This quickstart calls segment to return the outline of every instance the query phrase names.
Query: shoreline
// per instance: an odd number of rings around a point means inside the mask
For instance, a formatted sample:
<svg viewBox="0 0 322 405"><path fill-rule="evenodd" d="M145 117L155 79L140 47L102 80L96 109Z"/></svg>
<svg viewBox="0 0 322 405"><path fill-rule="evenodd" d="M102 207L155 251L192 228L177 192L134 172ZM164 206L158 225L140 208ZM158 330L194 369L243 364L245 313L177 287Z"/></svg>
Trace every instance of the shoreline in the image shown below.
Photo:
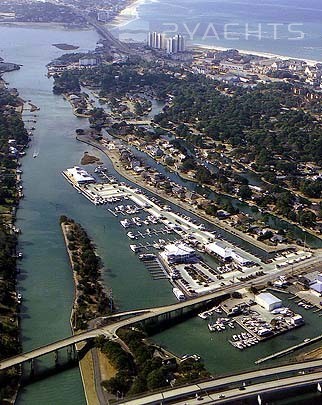
<svg viewBox="0 0 322 405"><path fill-rule="evenodd" d="M39 22L21 22L11 21L13 22L0 21L0 27L18 28L22 28L43 29L72 30L91 31L92 29L91 27L81 26L73 26L66 22L66 23L47 22L43 23Z"/></svg>
<svg viewBox="0 0 322 405"><path fill-rule="evenodd" d="M295 57L284 55L276 54L268 52L262 51L245 50L237 48L238 52L243 55L251 55L260 57L268 59L293 60L302 61L306 62L308 65L313 66L319 63L322 63L322 57L320 61L318 60L303 58ZM204 50L226 51L233 48L211 45L201 44L195 43L197 44L192 44L188 46L189 49L196 50L201 50L206 51Z"/></svg>
<svg viewBox="0 0 322 405"><path fill-rule="evenodd" d="M25 138L19 140L19 136L8 129L9 136L15 139L17 148L21 152L15 156L16 166L9 167L4 161L0 167L10 170L14 176L14 185L7 187L12 194L9 201L5 200L1 204L1 219L2 224L1 226L2 238L1 245L9 243L9 238L12 238L11 245L8 249L3 258L4 266L12 267L12 274L8 275L3 274L0 281L6 284L6 292L13 296L14 300L10 305L1 299L1 305L8 310L6 314L2 312L1 316L2 318L1 323L4 327L7 322L5 318L10 317L14 328L9 332L3 328L3 347L8 350L8 332L12 340L12 344L15 349L11 349L15 355L21 353L22 347L21 312L22 295L19 291L19 258L23 257L19 250L19 234L22 232L15 225L17 217L17 211L20 206L20 200L23 196L21 183L22 173L20 169L22 157L26 154L30 141L24 123L22 114L24 105L20 98L18 93L14 96L14 101L7 104L14 106L16 116L23 126L23 131L25 131ZM9 395L6 397L0 397L0 402L6 404L14 404L21 388L22 367L14 367L9 371L5 371L0 373L3 380L4 395ZM8 72L0 72L0 81L4 83L0 90L5 93L9 93L6 81L3 79L2 75ZM15 258L13 266L8 262L9 255ZM4 144L8 144L8 139L4 137ZM0 116L5 117L2 111ZM9 394L4 392L9 389ZM1 291L3 290L3 286L1 286ZM18 192L19 186L21 188ZM6 111L5 107L2 108Z"/></svg>
<svg viewBox="0 0 322 405"><path fill-rule="evenodd" d="M74 319L76 315L75 308L77 299L79 295L77 293L79 284L74 267L74 263L71 251L68 246L69 240L67 236L68 226L67 222L61 222L61 228L66 250L69 260L73 278L74 292L73 303L70 316L70 323L71 331L74 335L76 332L74 325L75 320ZM87 404L90 405L89 397L93 402L93 398L90 394L95 386L92 382L91 368L90 366L92 359L91 350L77 363L79 368L83 386L85 399ZM77 351L81 350L84 344L80 343L75 345ZM95 398L93 403L99 403L98 398Z"/></svg>
<svg viewBox="0 0 322 405"><path fill-rule="evenodd" d="M110 314L107 312L103 314L100 305L106 307L106 301L108 298L106 291L106 287L101 280L101 274L102 270L101 263L97 272L99 278L97 283L101 288L91 293L85 294L81 292L84 287L90 287L90 284L94 282L94 278L89 280L86 278L89 276L81 271L84 263L74 259L75 254L81 256L84 252L82 243L78 244L67 234L74 227L74 232L81 229L83 236L89 239L90 243L86 246L91 248L96 257L99 258L96 254L96 250L92 241L88 236L86 231L80 225L69 218L61 215L60 223L66 250L68 255L73 278L74 288L74 296L70 319L70 325L72 334L83 332L95 325L95 319ZM96 348L94 345L78 362L78 366L80 371L85 398L88 405L100 405L104 396L103 390L97 382L102 380L102 370L105 372L103 364L95 353ZM88 320L86 315L84 319L84 315L83 310L95 313L95 318ZM75 344L77 351L81 350L87 345L82 343ZM85 306L79 305L79 300L85 301ZM76 244L77 250L71 248L72 244ZM89 302L95 300L95 303ZM75 266L79 267L78 271Z"/></svg>
<svg viewBox="0 0 322 405"><path fill-rule="evenodd" d="M252 55L269 59L274 58L282 60L294 60L303 61L307 63L308 65L313 66L318 63L322 63L322 56L320 60L313 59L307 58L303 58L282 54L276 54L272 52L266 51L261 51L240 49L235 47L231 47L216 45L209 45L200 43L197 41L187 45L187 49L191 49L192 50L196 49L211 50L223 51L231 49L237 49L241 55ZM125 27L129 24L140 19L140 16L138 10L141 6L151 3L158 3L158 0L135 0L125 8L116 16L107 23L108 28L112 30Z"/></svg>
<svg viewBox="0 0 322 405"><path fill-rule="evenodd" d="M142 5L154 2L153 0L133 0L121 11L114 18L107 22L107 25L109 29L121 28L124 27L140 18L138 11L138 10Z"/></svg>

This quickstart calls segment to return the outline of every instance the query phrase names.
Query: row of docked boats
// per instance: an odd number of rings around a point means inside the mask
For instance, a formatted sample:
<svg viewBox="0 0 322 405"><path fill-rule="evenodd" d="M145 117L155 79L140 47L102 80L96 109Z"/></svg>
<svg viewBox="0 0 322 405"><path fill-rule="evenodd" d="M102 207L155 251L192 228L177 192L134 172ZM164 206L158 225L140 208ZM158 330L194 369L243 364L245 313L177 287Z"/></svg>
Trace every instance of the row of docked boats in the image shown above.
<svg viewBox="0 0 322 405"><path fill-rule="evenodd" d="M208 323L208 328L210 332L220 332L226 330L227 325L230 329L234 329L235 328L234 321L228 318L219 318L214 322L212 322Z"/></svg>
<svg viewBox="0 0 322 405"><path fill-rule="evenodd" d="M136 205L127 204L127 205L122 204L115 207L115 212L124 214L133 215L138 213L142 210L141 208L136 206ZM123 197L124 199L128 199L128 195Z"/></svg>
<svg viewBox="0 0 322 405"><path fill-rule="evenodd" d="M239 350L243 350L259 343L259 339L255 337L251 334L247 332L242 332L241 334L237 334L233 335L232 340L229 341L231 345L239 349Z"/></svg>

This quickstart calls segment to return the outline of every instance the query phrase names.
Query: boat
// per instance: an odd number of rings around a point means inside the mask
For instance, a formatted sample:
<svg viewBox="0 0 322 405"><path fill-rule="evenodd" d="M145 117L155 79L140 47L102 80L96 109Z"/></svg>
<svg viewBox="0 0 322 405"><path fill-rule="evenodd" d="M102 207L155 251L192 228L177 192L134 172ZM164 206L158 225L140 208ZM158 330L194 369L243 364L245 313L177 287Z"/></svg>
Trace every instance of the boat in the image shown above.
<svg viewBox="0 0 322 405"><path fill-rule="evenodd" d="M204 320L208 318L209 316L209 312L207 311L205 312L200 313L199 312L198 317Z"/></svg>
<svg viewBox="0 0 322 405"><path fill-rule="evenodd" d="M181 301L185 300L185 296L179 288L174 287L172 291L173 291L173 293L179 301Z"/></svg>
<svg viewBox="0 0 322 405"><path fill-rule="evenodd" d="M130 221L127 219L123 220L121 220L120 223L124 228L129 228L131 225Z"/></svg>
<svg viewBox="0 0 322 405"><path fill-rule="evenodd" d="M128 232L127 235L130 239L136 239L136 237L132 232Z"/></svg>
<svg viewBox="0 0 322 405"><path fill-rule="evenodd" d="M131 243L130 248L134 253L137 253L140 249L140 247L134 244L132 244Z"/></svg>
<svg viewBox="0 0 322 405"><path fill-rule="evenodd" d="M156 257L156 255L151 253L152 254L143 254L139 255L139 259L145 261L154 260Z"/></svg>
<svg viewBox="0 0 322 405"><path fill-rule="evenodd" d="M33 159L34 158L38 157L39 153L38 151L34 151L33 155Z"/></svg>
<svg viewBox="0 0 322 405"><path fill-rule="evenodd" d="M208 324L208 328L210 332L213 332L217 330L216 325L209 323Z"/></svg>
<svg viewBox="0 0 322 405"><path fill-rule="evenodd" d="M181 357L181 362L189 359L194 359L192 360L199 361L201 358L201 356L197 354L186 354Z"/></svg>

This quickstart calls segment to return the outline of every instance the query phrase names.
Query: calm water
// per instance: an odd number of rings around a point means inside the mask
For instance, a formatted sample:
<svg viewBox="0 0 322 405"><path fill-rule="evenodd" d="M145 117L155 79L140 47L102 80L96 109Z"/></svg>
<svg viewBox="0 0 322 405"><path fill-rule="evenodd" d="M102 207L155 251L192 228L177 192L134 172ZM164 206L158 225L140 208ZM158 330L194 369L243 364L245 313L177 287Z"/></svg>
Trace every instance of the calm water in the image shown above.
<svg viewBox="0 0 322 405"><path fill-rule="evenodd" d="M82 223L93 238L106 266L104 277L107 285L112 287L117 304L121 309L159 305L175 301L168 282L154 282L145 268L128 248L129 241L116 218L101 208L96 208L72 189L61 175L61 170L79 163L84 151L92 151L85 145L74 140L74 129L86 126L87 120L78 119L72 115L69 104L60 97L52 95L52 83L45 75L46 71L45 66L49 61L62 53L51 47L51 43L64 42L81 45L81 49L93 49L98 38L94 32L84 32L32 29L6 28L0 27L0 39L10 38L9 42L0 42L1 55L8 60L23 64L23 68L19 71L5 75L12 87L17 87L25 100L32 99L33 103L41 107L37 120L36 128L30 154L24 158L22 168L24 172L23 181L25 197L20 206L17 224L22 230L20 241L20 248L24 254L19 285L24 297L24 304L22 308L22 335L24 351L70 335L69 319L73 296L73 283L59 224L60 215L65 214ZM24 389L19 398L20 404L84 404L84 396L78 368L68 371L29 386ZM36 160L32 158L33 147L40 152ZM52 358L42 365L52 364ZM154 294L156 286L159 294Z"/></svg>
<svg viewBox="0 0 322 405"><path fill-rule="evenodd" d="M179 0L172 2L165 0L147 0L140 2L136 13L132 10L118 19L120 34L122 38L134 38L138 40L144 40L146 31L159 30L163 32L179 32L191 39L190 43L217 46L284 55L317 60L322 60L322 5L320 0L265 0ZM292 31L302 31L303 35L298 32Z"/></svg>
<svg viewBox="0 0 322 405"><path fill-rule="evenodd" d="M169 284L164 281L153 281L143 264L137 260L128 247L129 242L117 219L103 209L95 207L71 188L60 174L63 169L79 163L84 151L99 154L85 145L74 141L74 129L87 126L86 120L74 118L69 105L60 97L52 95L52 83L45 75L47 62L63 53L50 45L54 43L65 42L80 45L82 50L93 49L98 38L94 32L15 28L0 27L0 57L23 65L22 70L5 75L12 87L17 87L22 97L41 107L37 120L35 135L31 151L23 160L23 181L25 197L20 206L17 224L22 230L20 248L24 254L19 285L24 297L24 304L22 308L22 335L24 351L70 335L69 318L73 295L73 283L58 220L60 215L65 214L82 223L94 240L105 265L104 280L112 290L120 309L145 307L173 302L174 298ZM226 343L222 345L225 335L211 335L206 328L206 324L194 319L158 336L157 340L179 353L198 352L207 358L207 366L214 372L230 371L253 366L253 360L307 337L322 333L318 323L311 313L308 317L308 328L296 331L296 333L273 340L261 349L255 348L242 357ZM19 397L18 404L81 404L85 403L78 367L25 387ZM40 151L37 159L32 158L33 147ZM53 363L52 358L42 362L42 367ZM101 155L105 164L112 170L110 162ZM223 369L222 364L227 364L228 358L230 368Z"/></svg>

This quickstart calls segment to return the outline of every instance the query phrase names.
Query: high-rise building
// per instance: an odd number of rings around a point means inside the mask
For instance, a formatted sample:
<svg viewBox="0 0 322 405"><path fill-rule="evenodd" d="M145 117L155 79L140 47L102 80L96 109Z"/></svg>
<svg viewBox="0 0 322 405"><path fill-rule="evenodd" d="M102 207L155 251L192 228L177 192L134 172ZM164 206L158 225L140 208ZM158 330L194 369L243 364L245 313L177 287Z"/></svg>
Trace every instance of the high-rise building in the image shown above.
<svg viewBox="0 0 322 405"><path fill-rule="evenodd" d="M175 36L171 38L168 38L167 42L167 46L166 49L168 54L175 54L186 51L185 50L185 40L183 36L178 34L178 35Z"/></svg>
<svg viewBox="0 0 322 405"><path fill-rule="evenodd" d="M162 33L154 32L149 32L147 36L147 46L154 49L163 49L164 43L164 41Z"/></svg>

